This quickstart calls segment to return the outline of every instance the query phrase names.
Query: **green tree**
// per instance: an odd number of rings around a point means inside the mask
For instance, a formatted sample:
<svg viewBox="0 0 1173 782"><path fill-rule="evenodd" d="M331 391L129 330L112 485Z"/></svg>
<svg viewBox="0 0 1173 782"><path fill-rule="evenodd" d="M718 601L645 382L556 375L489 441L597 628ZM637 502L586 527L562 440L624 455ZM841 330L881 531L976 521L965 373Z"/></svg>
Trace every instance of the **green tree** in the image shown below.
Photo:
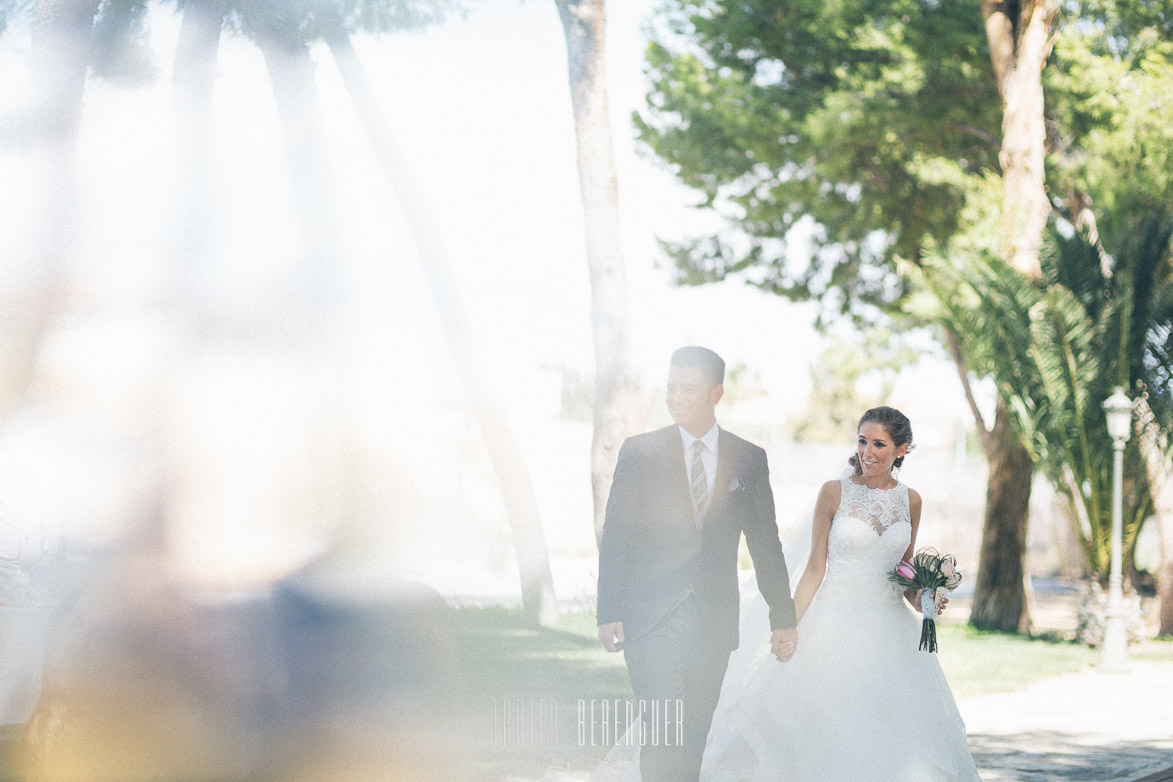
<svg viewBox="0 0 1173 782"><path fill-rule="evenodd" d="M1072 17L1062 30L1055 47L1055 67L1048 69L1046 86L1051 98L1054 131L1048 165L1057 210L1096 243L1102 234L1115 234L1121 221L1140 225L1144 215L1170 213L1173 207L1173 101L1167 85L1173 76L1173 4L1164 0L1140 4L1110 0L1092 0L1066 12ZM1149 328L1132 334L1132 341L1145 343L1145 365L1154 374L1138 391L1140 410L1133 447L1143 455L1154 498L1170 485L1173 423L1170 404L1173 354L1167 323L1169 302L1157 295L1148 314ZM1167 545L1156 578L1161 601L1161 634L1173 634L1173 548ZM1173 508L1158 502L1154 516L1165 541L1173 540Z"/></svg>
<svg viewBox="0 0 1173 782"><path fill-rule="evenodd" d="M1048 165L1054 207L1072 236L1054 232L1037 281L990 259L999 256L995 187L971 199L968 236L956 239L932 274L953 280L929 285L947 316L943 321L952 344L964 343L970 368L997 377L1001 396L1040 468L1071 501L1090 573L1102 576L1105 568L1110 451L1100 404L1117 383L1140 395L1145 414L1137 429L1138 449L1129 455L1129 541L1152 509L1152 489L1167 478L1171 421L1169 404L1168 253L1165 220L1173 205L1168 159L1173 149L1173 103L1168 96L1169 48L1158 29L1127 27L1114 4L1104 3L1068 20L1059 33L1046 79L1051 137Z"/></svg>
<svg viewBox="0 0 1173 782"><path fill-rule="evenodd" d="M956 230L971 177L998 169L999 98L986 55L978 2L922 3L904 1L823 3L813 0L724 3L711 0L666 0L657 19L647 53L648 109L635 118L641 138L700 199L697 207L726 218L718 232L668 246L686 285L734 276L787 298L820 300L825 313L848 313L865 320L899 302L908 289L892 263L897 257L917 261L927 243L943 244ZM789 263L787 245L808 236L813 246L809 264Z"/></svg>
<svg viewBox="0 0 1173 782"><path fill-rule="evenodd" d="M1009 128L1003 108L1009 68L1022 80L1029 70L1025 53L1016 60L1012 49L1000 73L993 70L985 23L991 11L977 0L964 2L767 0L733 3L710 0L666 0L647 57L651 85L647 112L635 119L642 138L701 199L699 207L726 217L727 225L717 234L667 246L686 285L734 276L790 299L818 299L824 313L846 314L861 322L875 322L878 313L899 309L910 290L909 278L897 271L900 260L913 264L960 233L969 200L993 181L1002 184L1004 140L1000 131ZM991 466L983 538L984 579L979 577L971 620L980 626L1014 630L1026 627L1025 546L1032 464L1002 403L990 428L974 407L976 424ZM792 238L812 241L809 262L793 263L786 252ZM965 358L956 344L951 351L965 381ZM1028 145L1030 162L1041 145ZM1010 35L1020 31L1014 18Z"/></svg>

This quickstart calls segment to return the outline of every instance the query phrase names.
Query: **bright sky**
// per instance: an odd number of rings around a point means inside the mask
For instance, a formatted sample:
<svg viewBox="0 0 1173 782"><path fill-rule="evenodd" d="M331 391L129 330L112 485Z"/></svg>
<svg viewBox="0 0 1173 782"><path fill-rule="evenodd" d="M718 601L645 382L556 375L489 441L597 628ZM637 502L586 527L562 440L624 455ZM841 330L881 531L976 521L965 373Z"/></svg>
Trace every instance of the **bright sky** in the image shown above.
<svg viewBox="0 0 1173 782"><path fill-rule="evenodd" d="M470 291L497 288L494 296L468 299L474 318L492 331L519 336L531 354L588 369L591 361L587 280L562 29L553 2L487 0L463 22L363 48L372 70L381 76L388 106L397 106L397 130L419 169L446 226L446 244ZM684 206L690 194L677 187L664 169L636 150L630 116L643 100L641 26L652 4L646 0L611 5L608 32L608 71L626 256L630 275L635 337L645 364L657 381L667 352L682 342L707 342L729 358L763 368L804 361L808 312L737 285L722 290L683 290L665 285L669 276L655 243L656 235L673 237L695 224L698 216ZM538 334L531 327L535 318L551 327ZM409 79L393 79L395 72L413 73Z"/></svg>
<svg viewBox="0 0 1173 782"><path fill-rule="evenodd" d="M517 421L549 407L560 365L588 373L592 365L588 287L563 34L553 0L482 0L466 17L423 32L355 41L380 98L432 207L497 392ZM173 13L154 5L149 30L159 75L148 86L129 88L89 80L80 153L81 220L75 227L77 257L70 308L44 351L41 390L70 414L118 432L157 401L140 399L174 338L154 296L175 265L178 219L185 208L178 183L170 69L179 25ZM811 329L812 311L735 283L683 290L672 285L655 239L681 237L699 224L687 191L634 143L630 116L643 104L643 28L652 0L625 0L609 4L608 74L635 344L649 383L660 384L670 349L685 343L703 343L760 374L781 412L801 404L809 387L808 366L823 343ZM352 390L367 411L366 428L388 438L424 443L436 424L428 409L460 410L460 394L410 233L357 120L328 51L313 50L341 224L342 252L354 281L356 380ZM216 155L218 257L208 292L263 323L274 302L274 281L298 250L294 204L272 93L262 56L248 40L226 36L222 42L215 95ZM67 433L54 436L40 421L9 425L7 450L0 448L0 500L38 504L49 516L93 518L92 504L110 505L111 478L91 469L94 455ZM272 397L292 409L312 401L287 395L287 369L236 359L214 366L189 387L192 420L213 420L228 433L267 417L248 412ZM29 266L45 206L41 160L0 150L0 245L8 254L0 278L9 288L37 271ZM900 377L893 402L908 407L922 442L948 442L965 408L952 367L928 360ZM11 30L0 42L0 114L11 115L27 104L27 31ZM75 486L94 485L88 501L54 493L56 475L41 487L26 479L30 442L48 448L45 465L77 464ZM259 488L235 511L215 514L230 526L268 502ZM411 462L442 463L443 456L418 445ZM273 389L242 398L232 386ZM103 452L98 461L114 472L117 462ZM222 415L207 407L220 399ZM255 547L271 545L262 534Z"/></svg>
<svg viewBox="0 0 1173 782"><path fill-rule="evenodd" d="M591 369L588 288L563 37L555 5L551 0L480 0L466 17L423 32L357 42L397 134L435 211L471 318L487 358L508 378L535 366ZM634 340L650 381L659 383L665 357L672 348L687 341L708 344L732 362L746 362L787 404L799 401L808 387L806 368L820 344L810 328L812 311L735 283L686 290L672 286L655 238L678 238L705 221L687 206L692 196L634 142L630 116L643 105L643 28L653 1L627 0L609 4L608 72L626 258L630 277ZM91 81L83 140L88 232L86 265L110 284L150 285L160 257L168 255L174 214L168 191L173 168L169 72L178 24L168 12L156 11L150 29L160 75L149 88L131 90ZM246 40L224 38L217 87L218 161L225 213L236 216L234 224L221 230L224 286L248 285L253 277L292 252L292 203L272 99L260 53ZM388 308L427 322L432 316L408 232L371 154L327 51L314 50L345 234L360 286L381 283L398 295ZM26 40L10 33L1 52L9 69L0 98L10 105L19 94ZM7 188L9 210L22 225L19 188ZM36 176L7 155L5 174ZM933 386L946 381L947 371L932 374Z"/></svg>
<svg viewBox="0 0 1173 782"><path fill-rule="evenodd" d="M387 105L396 107L396 126L446 226L446 243L469 292L493 290L493 295L467 298L474 320L486 330L485 350L509 364L534 358L588 368L591 360L587 285L562 28L553 1L484 0L463 22L363 47L368 64L380 78ZM690 289L674 287L655 239L685 236L698 225L698 213L688 207L692 194L676 184L665 168L636 146L630 115L643 106L644 26L654 4L649 0L627 0L608 4L608 74L626 257L630 275L634 336L650 382L659 383L666 355L677 345L692 342L710 345L732 362L743 362L759 373L783 405L799 404L809 389L807 367L823 343L812 331L813 308L789 303L736 282ZM930 360L903 377L897 393L907 399L932 399L942 423L966 415L953 368ZM545 324L540 333L530 327L536 320Z"/></svg>

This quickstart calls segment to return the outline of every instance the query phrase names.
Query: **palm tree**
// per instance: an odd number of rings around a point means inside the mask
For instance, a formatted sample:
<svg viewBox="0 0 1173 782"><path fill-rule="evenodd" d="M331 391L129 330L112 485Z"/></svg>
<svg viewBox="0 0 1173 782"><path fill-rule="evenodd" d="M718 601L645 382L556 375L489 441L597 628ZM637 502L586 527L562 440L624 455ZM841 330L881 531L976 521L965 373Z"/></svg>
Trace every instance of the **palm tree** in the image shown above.
<svg viewBox="0 0 1173 782"><path fill-rule="evenodd" d="M1070 504L1088 572L1100 580L1107 578L1110 540L1112 446L1101 405L1117 384L1145 397L1168 458L1168 433L1173 430L1173 408L1166 385L1173 365L1153 347L1165 348L1173 321L1173 276L1168 263L1173 220L1163 212L1155 212L1102 228L1098 243L1084 233L1050 230L1040 258L1041 280L1034 284L1007 263L993 256L975 257L966 265L930 262L922 279L941 307L940 324L973 361L973 369L994 375L1003 407L1013 415L1014 426L1032 459ZM1125 562L1130 566L1138 533L1153 509L1152 481L1141 453L1131 448L1125 456Z"/></svg>
<svg viewBox="0 0 1173 782"><path fill-rule="evenodd" d="M1006 398L1000 393L996 400L994 426L986 428L972 387L970 372L983 376L994 372L994 360L1009 343L1018 348L1017 333L1002 330L1003 323L997 319L984 320L972 296L964 296L964 279L951 266L929 256L918 273L940 309L935 318L944 330L944 340L954 361L989 466L981 548L973 602L969 621L975 628L1027 633L1030 623L1027 593L1026 535L1034 464L1024 445Z"/></svg>

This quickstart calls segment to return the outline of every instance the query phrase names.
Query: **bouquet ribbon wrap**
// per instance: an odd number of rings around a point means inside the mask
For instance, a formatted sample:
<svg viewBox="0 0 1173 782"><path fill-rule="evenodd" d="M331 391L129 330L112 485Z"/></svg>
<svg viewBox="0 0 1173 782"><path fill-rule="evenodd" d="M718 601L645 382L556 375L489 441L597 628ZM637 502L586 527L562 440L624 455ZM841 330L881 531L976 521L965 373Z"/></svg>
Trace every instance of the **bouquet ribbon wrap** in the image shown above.
<svg viewBox="0 0 1173 782"><path fill-rule="evenodd" d="M935 597L935 590L926 589L921 592L920 603L923 620L919 649L933 652L937 652L937 637L935 625L936 606Z"/></svg>
<svg viewBox="0 0 1173 782"><path fill-rule="evenodd" d="M890 580L906 590L920 590L920 605L923 621L919 648L935 654L938 648L935 622L937 590L941 588L951 592L960 583L962 576L957 570L955 558L950 555L942 556L931 548L923 548L909 561L903 561L888 575Z"/></svg>

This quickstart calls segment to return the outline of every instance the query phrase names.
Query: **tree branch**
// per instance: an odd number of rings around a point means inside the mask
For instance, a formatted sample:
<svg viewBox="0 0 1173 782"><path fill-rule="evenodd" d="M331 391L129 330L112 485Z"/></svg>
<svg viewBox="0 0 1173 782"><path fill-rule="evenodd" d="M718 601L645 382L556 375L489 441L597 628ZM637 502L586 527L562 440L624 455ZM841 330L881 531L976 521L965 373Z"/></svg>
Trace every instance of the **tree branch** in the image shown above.
<svg viewBox="0 0 1173 782"><path fill-rule="evenodd" d="M954 129L959 131L976 137L988 144L991 148L998 149L1001 147L1001 140L995 135L981 128L965 123L951 122L949 126Z"/></svg>
<svg viewBox="0 0 1173 782"><path fill-rule="evenodd" d="M954 361L964 392L969 407L984 451L989 459L991 451L995 446L992 440L991 433L985 424L973 392L957 335L951 329L945 328L946 337L950 354Z"/></svg>

